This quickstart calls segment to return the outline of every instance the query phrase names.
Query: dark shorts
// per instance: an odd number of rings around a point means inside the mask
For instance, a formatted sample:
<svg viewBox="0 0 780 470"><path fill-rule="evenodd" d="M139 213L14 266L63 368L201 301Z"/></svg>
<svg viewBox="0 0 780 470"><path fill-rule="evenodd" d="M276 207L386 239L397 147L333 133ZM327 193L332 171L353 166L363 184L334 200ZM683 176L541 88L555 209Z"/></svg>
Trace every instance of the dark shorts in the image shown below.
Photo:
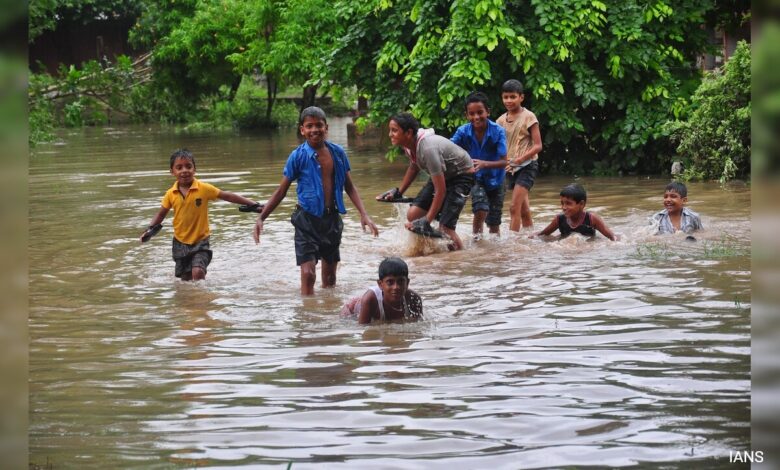
<svg viewBox="0 0 780 470"><path fill-rule="evenodd" d="M516 171L513 175L508 173L506 174L508 188L512 190L516 184L530 190L533 186L536 178L539 172L539 166L538 161L534 161Z"/></svg>
<svg viewBox="0 0 780 470"><path fill-rule="evenodd" d="M479 211L488 211L486 221L487 226L496 226L500 225L505 192L503 183L496 188L488 190L482 183L478 182L473 187L471 192L472 204L472 212L475 213Z"/></svg>
<svg viewBox="0 0 780 470"><path fill-rule="evenodd" d="M209 245L209 237L191 245L183 243L173 237L172 246L172 255L175 262L175 276L180 278L184 275L192 272L193 268L200 268L207 273L207 268L212 258L212 252Z"/></svg>
<svg viewBox="0 0 780 470"><path fill-rule="evenodd" d="M446 181L446 194L444 202L440 211L436 218L442 226L455 230L459 216L466 202L468 196L474 183L474 174L462 174L454 177ZM427 211L430 207L433 201L434 193L434 188L431 178L425 185L416 196L412 204Z"/></svg>
<svg viewBox="0 0 780 470"><path fill-rule="evenodd" d="M317 262L320 258L329 263L336 263L340 261L340 246L343 227L343 222L337 210L333 209L321 217L313 216L298 206L291 216L291 222L295 228L295 239L296 262L298 266L310 261Z"/></svg>

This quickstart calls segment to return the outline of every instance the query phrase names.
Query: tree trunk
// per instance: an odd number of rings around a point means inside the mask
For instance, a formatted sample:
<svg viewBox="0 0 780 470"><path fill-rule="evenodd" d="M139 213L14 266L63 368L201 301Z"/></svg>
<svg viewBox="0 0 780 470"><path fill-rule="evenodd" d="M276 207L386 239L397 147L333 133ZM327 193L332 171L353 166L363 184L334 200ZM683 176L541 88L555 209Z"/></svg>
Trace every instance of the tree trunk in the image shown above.
<svg viewBox="0 0 780 470"><path fill-rule="evenodd" d="M275 80L271 75L266 75L267 91L267 99L266 120L270 123L272 111L276 97L277 93L277 84Z"/></svg>
<svg viewBox="0 0 780 470"><path fill-rule="evenodd" d="M316 98L317 86L308 86L303 89L303 93L301 111L305 108L310 106L314 106Z"/></svg>

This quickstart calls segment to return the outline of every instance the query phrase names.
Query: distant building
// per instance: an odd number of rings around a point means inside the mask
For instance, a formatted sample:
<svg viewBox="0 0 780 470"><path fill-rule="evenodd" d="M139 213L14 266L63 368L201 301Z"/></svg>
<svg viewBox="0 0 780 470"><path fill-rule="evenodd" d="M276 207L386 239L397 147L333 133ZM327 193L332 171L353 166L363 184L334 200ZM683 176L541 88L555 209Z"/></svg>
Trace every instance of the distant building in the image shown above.
<svg viewBox="0 0 780 470"><path fill-rule="evenodd" d="M751 39L751 25L748 21L748 23L730 32L718 29L708 29L710 44L718 48L718 53L714 54L705 54L699 57L697 64L700 69L706 71L715 69L720 67L734 54L738 42L744 40L750 43Z"/></svg>

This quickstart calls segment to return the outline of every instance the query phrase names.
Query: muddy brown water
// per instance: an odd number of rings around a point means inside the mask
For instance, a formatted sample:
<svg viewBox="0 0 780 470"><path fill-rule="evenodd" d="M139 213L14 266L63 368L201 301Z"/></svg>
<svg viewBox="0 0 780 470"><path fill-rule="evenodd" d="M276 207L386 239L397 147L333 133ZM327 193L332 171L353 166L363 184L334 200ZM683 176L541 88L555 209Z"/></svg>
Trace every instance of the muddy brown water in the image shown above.
<svg viewBox="0 0 780 470"><path fill-rule="evenodd" d="M337 287L301 299L289 216L295 204L294 188L268 221L259 247L250 237L255 217L219 200L209 206L214 257L205 283L175 282L170 258L171 214L160 234L143 247L137 241L171 182L167 156L177 147L188 146L197 156L198 177L228 191L265 201L279 183L286 156L298 144L293 129L258 135L187 135L156 127L139 126L63 132L57 142L35 149L29 164L29 323L30 463L58 468L190 468L194 467L343 468L505 469L580 466L625 466L640 463L692 466L728 465L729 451L750 449L750 188L690 183L690 207L701 214L706 229L693 244L676 237L653 237L646 219L661 207L664 177L580 178L589 191L588 209L598 212L622 240L588 242L578 238L549 242L508 235L472 242L470 206L461 217L459 231L468 245L463 252L445 253L439 244L422 245L400 228L401 207L374 202L372 197L400 182L406 163L387 163L375 146L348 146L353 177L381 233L377 239L361 232L356 212L348 201ZM342 304L374 283L378 261L390 254L405 256L411 268L411 286L424 297L426 320L417 323L361 326L337 315ZM541 176L530 195L537 230L558 212L558 190L572 178ZM345 120L331 119L331 140L347 146Z"/></svg>

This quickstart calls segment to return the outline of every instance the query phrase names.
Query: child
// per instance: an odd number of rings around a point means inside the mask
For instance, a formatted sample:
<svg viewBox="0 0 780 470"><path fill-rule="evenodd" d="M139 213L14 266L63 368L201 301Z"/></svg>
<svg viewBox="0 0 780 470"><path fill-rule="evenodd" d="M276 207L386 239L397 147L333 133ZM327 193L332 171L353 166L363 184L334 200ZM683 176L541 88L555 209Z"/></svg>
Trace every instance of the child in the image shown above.
<svg viewBox="0 0 780 470"><path fill-rule="evenodd" d="M663 201L665 209L660 211L653 216L651 221L658 224L658 234L674 233L677 231L681 231L689 235L695 231L703 228L699 215L695 212L685 207L687 200L687 188L683 183L677 182L672 182L666 186Z"/></svg>
<svg viewBox="0 0 780 470"><path fill-rule="evenodd" d="M542 149L542 145L538 121L534 113L522 106L525 97L522 83L517 80L512 79L505 82L502 87L502 100L507 111L495 121L505 129L507 137L507 155L509 163L507 169L509 174L507 178L509 189L513 191L510 208L510 230L519 231L521 227L532 227L533 223L530 208L529 193L539 172L538 155Z"/></svg>
<svg viewBox="0 0 780 470"><path fill-rule="evenodd" d="M196 166L193 154L186 149L178 149L170 156L170 171L176 181L163 197L160 209L151 221L150 226L141 236L141 242L147 241L158 229L159 225L165 218L170 209L174 210L173 228L174 234L172 250L175 263L175 276L187 281L205 279L207 268L212 258L212 252L209 245L208 201L218 199L238 204L255 205L254 202L242 196L221 190L210 184L195 179Z"/></svg>
<svg viewBox="0 0 780 470"><path fill-rule="evenodd" d="M409 113L401 113L392 117L389 123L389 136L392 144L402 147L410 160L410 164L406 171L400 187L386 192L375 199L392 200L400 197L416 178L421 169L431 176L425 186L420 190L407 213L406 229L418 228L427 231L432 230L430 223L435 219L439 220L441 230L452 240L451 249L458 250L463 248L463 244L455 230L458 219L474 183L474 165L468 153L448 139L434 134L433 129L421 129L418 121Z"/></svg>
<svg viewBox="0 0 780 470"><path fill-rule="evenodd" d="M422 302L419 295L408 288L409 281L407 264L399 257L390 257L385 259L379 264L377 285L368 289L362 297L356 297L350 300L343 308L341 313L345 316L356 316L359 324L366 324L374 321L419 320L422 316Z"/></svg>
<svg viewBox="0 0 780 470"><path fill-rule="evenodd" d="M322 288L333 287L336 282L336 270L340 257L340 248L343 224L340 214L346 213L342 196L345 191L360 214L361 225L364 231L367 226L374 236L378 236L378 229L366 212L356 187L351 179L349 161L343 148L326 140L328 127L324 110L313 106L304 109L300 114L299 131L306 140L289 155L280 184L259 215L254 230L254 241L259 244L264 222L284 198L292 182L297 180L298 204L290 219L295 229L295 242L296 262L300 269L302 295L313 295L316 278L316 265L321 258Z"/></svg>
<svg viewBox="0 0 780 470"><path fill-rule="evenodd" d="M483 233L483 225L487 222L490 233L499 234L504 197L504 182L506 162L506 134L503 128L489 119L490 113L488 98L484 93L476 92L466 97L465 108L466 117L470 122L459 127L450 140L469 152L476 170L475 183L471 191L473 217L473 233L476 239Z"/></svg>
<svg viewBox="0 0 780 470"><path fill-rule="evenodd" d="M612 241L617 239L613 232L608 228L601 217L594 213L585 211L587 196L585 189L580 184L571 184L564 187L560 193L561 208L563 212L554 218L550 224L543 230L531 236L546 235L552 234L555 230L559 230L562 239L575 232L588 237L594 237L597 230Z"/></svg>

